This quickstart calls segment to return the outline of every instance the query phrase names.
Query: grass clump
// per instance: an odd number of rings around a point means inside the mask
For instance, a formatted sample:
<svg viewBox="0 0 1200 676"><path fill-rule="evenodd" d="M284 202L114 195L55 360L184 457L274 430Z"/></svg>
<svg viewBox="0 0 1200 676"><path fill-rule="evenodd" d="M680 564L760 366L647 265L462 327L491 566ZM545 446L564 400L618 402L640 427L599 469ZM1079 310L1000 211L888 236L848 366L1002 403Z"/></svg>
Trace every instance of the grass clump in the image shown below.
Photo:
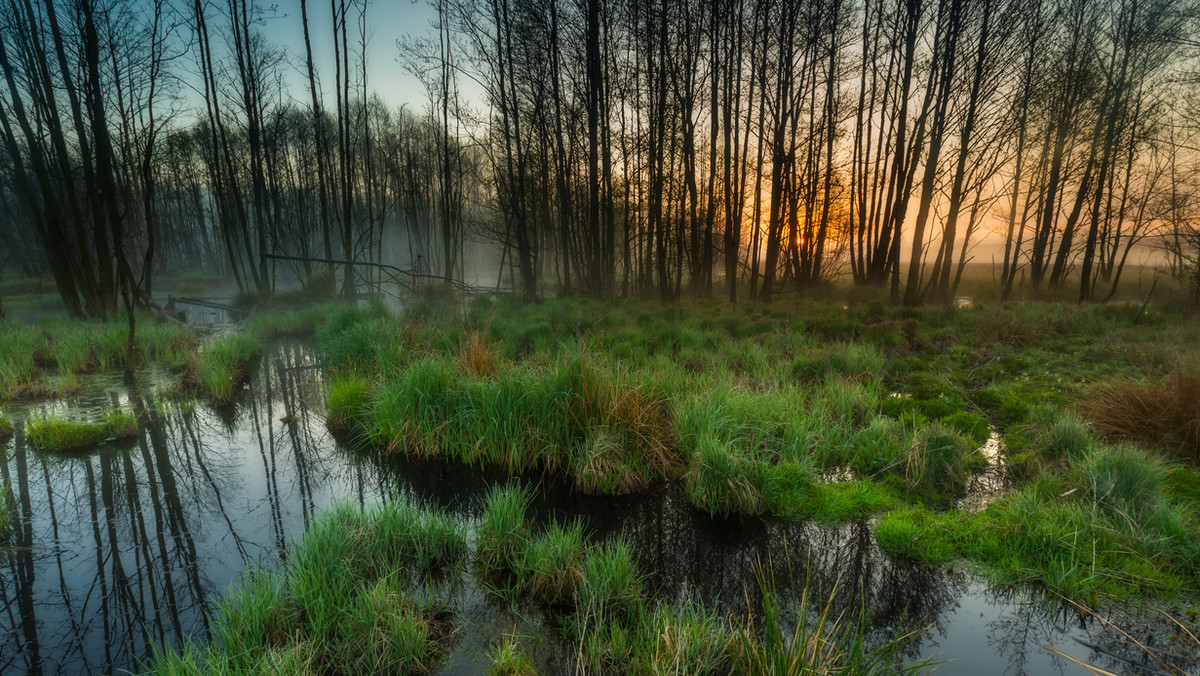
<svg viewBox="0 0 1200 676"><path fill-rule="evenodd" d="M260 354L261 348L256 338L247 332L235 332L214 339L204 346L197 356L195 363L195 379L201 394L217 405L225 405L232 404L250 379L250 362Z"/></svg>
<svg viewBox="0 0 1200 676"><path fill-rule="evenodd" d="M371 397L371 387L367 380L356 375L338 373L331 377L326 387L327 423L332 429L343 430L360 425Z"/></svg>
<svg viewBox="0 0 1200 676"><path fill-rule="evenodd" d="M576 604L580 614L624 618L630 616L636 609L641 596L641 581L635 566L630 545L625 540L617 540L591 550L583 564L582 576L576 597Z"/></svg>
<svg viewBox="0 0 1200 676"><path fill-rule="evenodd" d="M488 674L492 676L537 676L537 671L523 651L515 637L507 636L488 654L491 664Z"/></svg>
<svg viewBox="0 0 1200 676"><path fill-rule="evenodd" d="M584 574L585 549L582 526L578 521L566 526L554 524L538 537L529 541L523 552L520 566L525 588L530 596L539 601L549 604L574 604L576 591Z"/></svg>
<svg viewBox="0 0 1200 676"><path fill-rule="evenodd" d="M874 536L880 547L891 555L907 559L933 563L943 563L957 555L958 550L954 542L948 541L939 527L941 523L938 515L920 507L905 506L891 511L882 517L875 527Z"/></svg>
<svg viewBox="0 0 1200 676"><path fill-rule="evenodd" d="M1080 414L1091 422L1098 431L1112 438L1134 441L1150 447L1166 449L1195 464L1200 464L1200 374L1175 374L1163 381L1142 385L1126 381L1098 386L1092 390L1078 407Z"/></svg>
<svg viewBox="0 0 1200 676"><path fill-rule="evenodd" d="M972 471L979 468L985 462L978 448L969 440L962 437L954 430L939 423L933 423L919 430L904 456L904 476L911 489L921 490L958 496L963 493Z"/></svg>
<svg viewBox="0 0 1200 676"><path fill-rule="evenodd" d="M445 358L420 358L381 385L362 427L366 437L394 452L426 456L445 455L466 463L498 465L517 472L543 468L566 472L584 492L623 493L643 487L651 480L669 474L678 462L666 402L635 380L617 371L599 368L581 355L571 355L550 368L519 367L499 378L482 380L467 378Z"/></svg>
<svg viewBox="0 0 1200 676"><path fill-rule="evenodd" d="M92 447L108 440L135 437L138 431L137 417L118 409L104 413L104 422L94 422L70 420L56 415L32 415L25 425L25 435L27 444L33 449L64 452Z"/></svg>
<svg viewBox="0 0 1200 676"><path fill-rule="evenodd" d="M15 431L15 425L6 417L2 414L0 414L0 443L4 443L14 435Z"/></svg>
<svg viewBox="0 0 1200 676"><path fill-rule="evenodd" d="M789 626L785 621L774 579L760 564L756 571L762 603L762 612L758 621L750 620L742 624L736 634L738 648L736 652L739 672L749 674L778 674L792 676L819 676L827 674L915 674L929 670L934 665L929 661L903 662L903 652L923 631L915 631L899 635L874 649L866 648L866 625L853 616L833 613L832 593L828 602L819 608L811 607L811 585L805 585L793 622Z"/></svg>
<svg viewBox="0 0 1200 676"><path fill-rule="evenodd" d="M466 539L461 527L449 517L404 503L387 503L365 512L343 504L322 515L308 530L302 542L294 544L287 564L279 573L254 572L219 604L214 615L212 645L157 652L149 667L148 674L208 673L223 674L266 673L320 673L324 674L411 673L427 672L442 651L441 645L450 635L449 628L438 618L442 604L416 588L423 571L430 572L456 565L466 552Z"/></svg>
<svg viewBox="0 0 1200 676"><path fill-rule="evenodd" d="M792 365L792 376L803 382L818 382L834 376L846 377L855 379L881 375L884 371L885 363L883 356L877 349L868 344L843 343L834 345L823 346L806 350L796 357Z"/></svg>
<svg viewBox="0 0 1200 676"><path fill-rule="evenodd" d="M531 498L528 489L515 485L493 487L484 501L482 520L478 530L477 555L485 570L514 569L522 555L529 536L526 524L526 514Z"/></svg>

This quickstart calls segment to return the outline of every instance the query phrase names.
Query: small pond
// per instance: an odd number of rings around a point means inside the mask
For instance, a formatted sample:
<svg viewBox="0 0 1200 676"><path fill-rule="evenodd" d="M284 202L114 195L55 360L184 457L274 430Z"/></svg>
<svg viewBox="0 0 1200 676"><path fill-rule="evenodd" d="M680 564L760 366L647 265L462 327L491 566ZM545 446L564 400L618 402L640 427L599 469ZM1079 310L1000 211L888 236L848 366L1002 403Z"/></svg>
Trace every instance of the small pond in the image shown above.
<svg viewBox="0 0 1200 676"><path fill-rule="evenodd" d="M143 429L136 440L80 454L40 453L27 448L20 433L0 451L0 478L14 488L17 511L10 551L0 554L0 674L106 674L135 670L154 644L207 639L207 618L217 600L247 568L278 565L288 546L323 509L340 500L364 505L396 497L438 507L469 523L476 519L479 499L502 476L436 463L386 462L344 446L325 428L319 359L301 343L283 343L267 348L247 392L233 410L219 412L157 396L156 385L169 386L172 376L151 369L139 374L139 389L125 388L119 376L96 376L82 394L70 400L4 408L15 423L48 406L84 418L117 403L139 414ZM940 655L942 673L1043 675L1086 672L1045 649L1045 645L1120 673L1129 666L1090 649L1075 639L1104 644L1103 628L1073 610L1017 592L996 590L965 570L893 560L877 550L868 521L835 528L770 520L716 521L696 510L670 485L628 498L587 498L554 483L527 476L522 481L542 484L533 512L536 520L581 518L594 538L624 537L631 542L650 589L664 599L697 599L723 613L745 613L757 561L773 571L780 595L794 602L805 582L826 593L836 587L835 608L862 607L869 610L868 631L877 637L918 620L931 627L910 651L913 657ZM446 674L487 674L487 652L505 633L537 637L536 659L546 674L570 670L570 646L562 645L554 621L535 607L497 600L468 575L452 596L452 607L463 627L439 671Z"/></svg>

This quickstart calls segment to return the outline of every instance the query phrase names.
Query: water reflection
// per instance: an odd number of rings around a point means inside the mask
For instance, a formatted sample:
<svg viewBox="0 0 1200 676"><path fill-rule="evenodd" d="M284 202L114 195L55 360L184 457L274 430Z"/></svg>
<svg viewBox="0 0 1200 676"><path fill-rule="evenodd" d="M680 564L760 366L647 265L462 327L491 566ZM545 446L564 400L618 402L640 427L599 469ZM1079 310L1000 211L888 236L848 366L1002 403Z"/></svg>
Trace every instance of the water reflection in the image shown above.
<svg viewBox="0 0 1200 676"><path fill-rule="evenodd" d="M477 502L502 475L435 462L387 460L342 447L324 427L319 363L302 343L283 343L271 349L254 375L250 391L234 408L218 412L157 396L172 376L154 371L139 374L140 389L125 388L118 379L97 378L83 394L66 402L41 406L93 416L105 407L121 404L137 413L142 423L137 440L87 453L66 455L31 451L20 433L0 452L0 477L13 487L17 512L11 551L0 556L0 674L106 673L135 668L152 644L208 637L207 617L214 603L245 568L278 564L288 545L331 502L343 499L366 505L385 496L402 496L439 507L469 522L478 518ZM695 511L677 490L665 485L641 495L614 499L579 496L563 485L527 476L520 480L542 485L532 515L540 523L579 517L596 538L624 537L632 544L650 589L665 599L697 598L724 615L757 608L755 566L761 564L772 576L789 612L794 612L806 580L821 600L836 587L834 610L869 608L868 629L876 640L915 620L935 624L930 634L911 648L912 656L938 653L958 660L953 672L1047 674L1063 672L1065 663L1040 648L1047 643L1087 661L1097 657L1069 639L1068 632L1083 635L1078 619L1034 599L1000 595L960 571L892 560L877 549L866 520L835 528L761 520L717 521ZM537 608L511 608L485 593L469 576L451 598L468 627L443 665L444 673L487 673L487 651L503 633L537 633L535 653L549 674L569 668L569 646L556 645L554 625L541 626ZM33 411L9 409L6 413L19 420Z"/></svg>
<svg viewBox="0 0 1200 676"><path fill-rule="evenodd" d="M185 637L208 638L207 616L215 599L244 568L273 564L321 507L340 498L375 499L358 464L337 453L322 421L318 363L300 344L281 345L260 367L249 395L234 409L217 414L200 405L171 403L156 395L162 374L140 374L141 389L129 390L100 377L78 399L10 413L19 421L35 410L56 408L94 415L105 406L122 405L134 411L141 419L141 433L130 444L109 444L94 452L68 455L30 451L20 430L1 458L2 479L13 487L17 508L12 551L0 559L5 573L0 580L0 673L106 673L129 667L156 642L178 643Z"/></svg>

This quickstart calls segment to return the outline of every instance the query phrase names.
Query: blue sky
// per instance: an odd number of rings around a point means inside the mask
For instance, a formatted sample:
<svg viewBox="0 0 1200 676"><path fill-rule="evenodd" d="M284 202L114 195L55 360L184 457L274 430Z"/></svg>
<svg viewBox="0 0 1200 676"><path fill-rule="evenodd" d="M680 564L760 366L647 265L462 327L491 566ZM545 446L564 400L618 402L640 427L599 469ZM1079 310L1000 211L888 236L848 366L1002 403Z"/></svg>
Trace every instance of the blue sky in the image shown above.
<svg viewBox="0 0 1200 676"><path fill-rule="evenodd" d="M370 0L367 10L367 70L368 86L394 108L406 103L413 109L420 110L426 105L426 94L419 82L399 64L397 39L436 36L431 27L437 11L425 0ZM299 0L280 0L263 25L264 34L273 45L285 49L296 68L288 68L286 74L289 94L302 101L309 100L307 75L304 71L304 42ZM329 0L308 0L308 10L314 62L324 93L330 95L334 76L333 23ZM349 40L352 60L356 60L360 47L356 12L352 13Z"/></svg>

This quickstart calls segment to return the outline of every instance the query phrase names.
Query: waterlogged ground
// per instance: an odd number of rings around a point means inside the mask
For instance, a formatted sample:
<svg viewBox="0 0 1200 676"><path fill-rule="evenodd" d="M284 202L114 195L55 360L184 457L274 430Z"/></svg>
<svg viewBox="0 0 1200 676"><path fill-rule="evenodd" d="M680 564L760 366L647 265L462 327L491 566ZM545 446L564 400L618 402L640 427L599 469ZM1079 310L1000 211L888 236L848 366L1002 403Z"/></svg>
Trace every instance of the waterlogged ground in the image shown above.
<svg viewBox="0 0 1200 676"><path fill-rule="evenodd" d="M1 479L13 487L17 511L10 551L0 554L0 674L98 674L135 670L154 644L208 639L207 616L216 601L247 568L276 566L315 515L340 500L364 505L395 497L433 506L473 523L483 494L502 477L451 465L403 462L386 465L341 445L326 429L318 357L301 343L286 343L267 348L245 395L233 409L217 412L202 404L177 403L157 393L172 377L150 370L139 375L140 390L124 387L119 377L95 376L81 395L70 400L4 409L19 426L28 414L52 408L84 419L116 404L138 413L142 428L136 440L70 456L29 450L20 431L0 452ZM879 551L867 521L834 528L773 520L715 520L691 507L677 488L665 486L628 498L584 498L557 484L540 486L532 514L537 522L581 518L593 538L626 537L654 594L669 600L697 599L724 614L745 614L759 563L772 573L785 604L797 604L805 582L822 597L837 588L835 608L868 608L870 635L880 638L917 621L930 628L909 650L911 658L939 656L947 673L1043 675L1086 672L1046 649L1045 645L1113 671L1133 673L1129 664L1087 647L1079 640L1116 650L1111 631L1071 608L1024 593L993 589L966 570L893 560ZM439 664L440 674L484 674L489 670L488 652L504 635L521 635L543 673L570 672L573 647L564 643L554 621L535 605L499 600L468 573L449 594L460 629L449 653ZM984 501L998 489L994 468L974 481L974 499ZM989 455L999 458L993 437Z"/></svg>

